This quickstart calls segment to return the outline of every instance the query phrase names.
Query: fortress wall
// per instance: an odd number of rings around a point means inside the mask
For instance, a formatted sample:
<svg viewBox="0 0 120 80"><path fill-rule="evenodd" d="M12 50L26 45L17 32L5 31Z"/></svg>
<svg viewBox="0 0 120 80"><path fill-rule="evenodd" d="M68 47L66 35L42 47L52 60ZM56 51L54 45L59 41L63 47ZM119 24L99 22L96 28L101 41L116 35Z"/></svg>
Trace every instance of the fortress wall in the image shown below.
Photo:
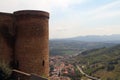
<svg viewBox="0 0 120 80"><path fill-rule="evenodd" d="M33 73L37 74L41 76L49 76L49 55L48 51L49 53L48 46L48 24L49 14L47 12L39 11L23 10L25 11L18 11L14 13L15 17L16 17L16 21L15 21L17 29L16 28L17 34L15 35L17 35L16 39L15 52L16 58L18 62L19 68L19 70L29 73Z"/></svg>
<svg viewBox="0 0 120 80"><path fill-rule="evenodd" d="M12 58L11 59L12 55L12 49L11 46L12 48L12 44L11 40L12 42L13 33L12 29L13 25L13 15L8 13L0 13L0 60L6 62L4 63L9 63L10 62Z"/></svg>

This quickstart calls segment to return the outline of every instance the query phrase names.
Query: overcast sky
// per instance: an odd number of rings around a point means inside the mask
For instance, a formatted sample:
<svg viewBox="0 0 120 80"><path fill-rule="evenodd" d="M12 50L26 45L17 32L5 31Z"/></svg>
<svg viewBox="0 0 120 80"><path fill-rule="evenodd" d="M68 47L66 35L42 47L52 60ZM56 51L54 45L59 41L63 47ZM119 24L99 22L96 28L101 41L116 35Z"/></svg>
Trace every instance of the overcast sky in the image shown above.
<svg viewBox="0 0 120 80"><path fill-rule="evenodd" d="M65 38L78 36L91 35L107 35L116 34L120 34L120 0L0 0L0 11L3 12L14 12L14 11L27 9L31 10L41 10L50 12L50 24L49 26L50 38Z"/></svg>

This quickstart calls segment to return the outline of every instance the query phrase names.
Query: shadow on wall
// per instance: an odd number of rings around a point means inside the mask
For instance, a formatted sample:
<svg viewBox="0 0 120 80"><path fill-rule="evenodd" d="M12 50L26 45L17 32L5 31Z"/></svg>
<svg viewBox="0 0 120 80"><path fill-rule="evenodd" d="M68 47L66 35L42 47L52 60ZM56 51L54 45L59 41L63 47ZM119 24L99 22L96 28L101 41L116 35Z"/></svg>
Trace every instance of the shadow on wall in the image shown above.
<svg viewBox="0 0 120 80"><path fill-rule="evenodd" d="M6 41L8 46L11 47L12 47L16 44L14 44L15 40L15 36L11 34L8 27L7 26L4 26L0 27L0 32L2 36L5 40Z"/></svg>

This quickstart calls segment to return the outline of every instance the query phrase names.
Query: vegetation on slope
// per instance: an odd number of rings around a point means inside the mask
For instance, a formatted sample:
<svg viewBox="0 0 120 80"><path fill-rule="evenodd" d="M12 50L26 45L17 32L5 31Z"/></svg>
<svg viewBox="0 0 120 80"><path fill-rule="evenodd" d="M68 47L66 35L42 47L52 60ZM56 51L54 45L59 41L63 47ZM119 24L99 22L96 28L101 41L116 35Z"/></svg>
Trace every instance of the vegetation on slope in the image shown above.
<svg viewBox="0 0 120 80"><path fill-rule="evenodd" d="M72 40L50 40L50 55L60 55L69 54L73 54L77 53L77 54L83 51L97 48L108 47L115 45L115 44L110 43L96 42L87 42Z"/></svg>
<svg viewBox="0 0 120 80"><path fill-rule="evenodd" d="M118 80L120 79L119 75L120 77L120 67L119 69L120 63L120 45L118 45L113 47L107 48L104 47L104 48L90 50L83 52L74 58L77 63L79 63L82 67L83 65L83 70L88 74L94 76L99 77L103 80Z"/></svg>
<svg viewBox="0 0 120 80"><path fill-rule="evenodd" d="M4 64L6 63L0 62L0 80L11 80L9 79L12 72L10 68L9 69L8 65Z"/></svg>

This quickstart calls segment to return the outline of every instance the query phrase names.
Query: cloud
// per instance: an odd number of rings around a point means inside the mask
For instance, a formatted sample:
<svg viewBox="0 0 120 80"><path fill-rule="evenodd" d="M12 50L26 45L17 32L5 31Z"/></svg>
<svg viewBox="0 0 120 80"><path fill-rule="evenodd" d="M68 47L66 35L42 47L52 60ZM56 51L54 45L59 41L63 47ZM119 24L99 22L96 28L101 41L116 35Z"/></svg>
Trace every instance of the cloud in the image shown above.
<svg viewBox="0 0 120 80"><path fill-rule="evenodd" d="M110 19L111 18L120 16L120 9L119 11L120 5L120 1L118 0L110 3L108 3L99 7L94 10L91 10L90 13L87 14L91 17L92 20L107 19Z"/></svg>
<svg viewBox="0 0 120 80"><path fill-rule="evenodd" d="M15 10L15 8L18 8L19 3L15 0L3 0L1 1L0 2L0 11L5 12L13 12L11 11Z"/></svg>
<svg viewBox="0 0 120 80"><path fill-rule="evenodd" d="M22 7L20 8L27 9L25 8L30 9L35 9L39 10L42 9L49 10L50 8L50 1L48 0L20 0L19 3L19 7Z"/></svg>
<svg viewBox="0 0 120 80"><path fill-rule="evenodd" d="M0 3L0 10L3 11L13 12L15 10L28 9L43 10L51 11L52 9L56 7L57 8L63 9L67 8L71 5L81 3L87 0L2 0Z"/></svg>
<svg viewBox="0 0 120 80"><path fill-rule="evenodd" d="M66 16L56 21L55 20L55 25L52 24L51 27L50 34L51 38L59 38L72 37L82 35L94 35L94 34L98 35L102 35L119 34L120 32L120 28L118 26L120 25L114 25L118 22L117 21L116 19L120 18L117 16L120 16L120 12L119 9L115 9L118 8L120 3L118 2L120 1L113 1L115 2L108 3L105 5L100 5L102 6L95 8L97 9L91 8L92 9L91 11L93 12L83 14L82 12L86 11L85 10L81 11L80 10L76 13L77 12L73 10L69 10L71 11L69 15L69 13L66 14L65 12ZM111 24L111 22L113 19L114 21ZM72 5L74 4L69 4L69 6ZM62 8L62 5L61 6Z"/></svg>
<svg viewBox="0 0 120 80"><path fill-rule="evenodd" d="M104 34L113 34L120 33L120 26L119 22L120 14L120 0L111 0L113 1L104 5L102 4L97 5L99 6L100 7L94 7L93 9L93 6L97 6L95 5L92 3L97 3L96 2L97 0L5 0L1 0L0 3L0 11L8 12L12 12L18 10L26 9L43 10L50 12L50 38L61 38L77 36L82 35L99 34L97 35ZM101 0L102 2L105 0ZM91 4L94 5L90 6ZM89 3L88 1L89 1L91 2ZM114 24L118 23L117 24L117 25ZM86 4L81 4L84 3ZM88 7L89 6L89 9ZM109 26L106 26L107 25Z"/></svg>
<svg viewBox="0 0 120 80"><path fill-rule="evenodd" d="M2 0L0 3L0 11L12 12L17 10L28 9L41 10L45 10L50 11L50 2L49 4L50 0Z"/></svg>
<svg viewBox="0 0 120 80"><path fill-rule="evenodd" d="M114 17L114 18L119 16L120 18L120 11L115 11L113 12L108 12L100 13L92 17L93 21L94 20L98 19L96 20L101 19L105 19L108 18L106 19L110 18L109 19Z"/></svg>
<svg viewBox="0 0 120 80"><path fill-rule="evenodd" d="M81 29L77 29L76 32L76 34L82 35L107 35L116 34L120 34L120 26L118 25L100 25L98 26L97 26L93 28L89 28L81 27ZM70 34L73 36L74 36L74 35ZM76 35L77 36L79 35Z"/></svg>
<svg viewBox="0 0 120 80"><path fill-rule="evenodd" d="M56 7L64 8L68 8L70 5L79 4L85 2L87 0L51 0L50 4L51 2L51 6Z"/></svg>
<svg viewBox="0 0 120 80"><path fill-rule="evenodd" d="M114 7L120 7L120 1L118 0L113 2L112 2L101 6L97 8L96 9L91 11L89 14L93 14L91 15L97 14L110 9Z"/></svg>
<svg viewBox="0 0 120 80"><path fill-rule="evenodd" d="M120 27L116 27L116 25L114 25L114 27L109 25L109 27L105 27L107 26L100 28L101 27L97 28L92 29L94 28L85 28L81 27L80 29L76 29L72 30L71 29L66 31L64 30L65 31L60 31L54 30L54 32L50 33L50 38L68 38L77 36L81 36L92 35L109 35L116 34L120 34Z"/></svg>

